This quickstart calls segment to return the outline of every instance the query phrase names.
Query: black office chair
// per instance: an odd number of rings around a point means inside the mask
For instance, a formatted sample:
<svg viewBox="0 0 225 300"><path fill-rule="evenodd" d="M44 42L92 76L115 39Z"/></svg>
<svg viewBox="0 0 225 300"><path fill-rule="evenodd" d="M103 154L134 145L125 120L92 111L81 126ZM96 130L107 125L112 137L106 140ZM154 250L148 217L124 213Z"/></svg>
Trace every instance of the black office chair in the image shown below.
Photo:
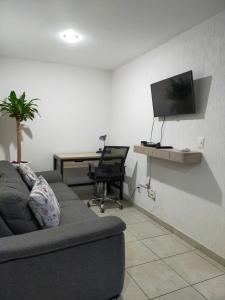
<svg viewBox="0 0 225 300"><path fill-rule="evenodd" d="M89 171L88 176L89 174L90 179L94 180L95 184L95 191L94 198L89 200L87 204L89 208L93 201L100 207L100 212L104 213L104 204L106 200L112 200L117 204L120 209L123 209L123 206L120 201L123 199L123 184L125 173L125 161L130 147L124 146L105 146L102 153L99 163L97 167L94 167L91 163L89 166ZM120 192L120 200L116 200L108 197L108 190L111 184L119 188Z"/></svg>

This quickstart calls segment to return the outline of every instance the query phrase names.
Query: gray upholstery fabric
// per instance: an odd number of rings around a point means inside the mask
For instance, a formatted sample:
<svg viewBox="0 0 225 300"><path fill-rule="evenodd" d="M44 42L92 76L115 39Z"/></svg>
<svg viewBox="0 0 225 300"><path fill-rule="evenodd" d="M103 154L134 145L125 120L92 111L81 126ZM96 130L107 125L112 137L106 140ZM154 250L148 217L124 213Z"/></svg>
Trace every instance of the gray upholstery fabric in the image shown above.
<svg viewBox="0 0 225 300"><path fill-rule="evenodd" d="M4 160L0 161L0 177L2 173L3 174L9 174L14 173L12 174L17 174L19 175L16 170L14 166L8 161Z"/></svg>
<svg viewBox="0 0 225 300"><path fill-rule="evenodd" d="M59 201L61 209L61 221L60 226L42 230L38 230L18 235L10 235L12 228L17 231L28 230L30 221L32 225L32 215L27 210L27 202L29 191L16 170L7 162L0 162L0 279L0 300L7 300L108 300L120 295L123 286L125 265L124 237L125 223L117 217L106 217L100 218L92 211L62 182L54 182L50 184ZM1 233L9 236L1 237ZM7 223L4 217L7 216Z"/></svg>
<svg viewBox="0 0 225 300"><path fill-rule="evenodd" d="M98 240L70 247L64 247L59 251L50 251L43 255L38 256L34 255L29 258L15 260L0 264L0 299L3 300L96 300L107 300L117 296L121 293L124 279L124 237L122 233ZM49 229L38 232L47 231Z"/></svg>
<svg viewBox="0 0 225 300"><path fill-rule="evenodd" d="M98 220L99 218L91 209L87 209L86 205L82 202L79 200L77 201L70 202L68 205L68 201L62 202L60 202L61 210L61 216L60 225L62 225L72 223L78 223L83 221L83 222L91 220Z"/></svg>
<svg viewBox="0 0 225 300"><path fill-rule="evenodd" d="M0 238L3 237L12 235L12 232L9 228L5 222L0 215Z"/></svg>
<svg viewBox="0 0 225 300"><path fill-rule="evenodd" d="M4 220L8 226L14 234L19 234L34 231L40 228L35 219L31 211L28 206L28 197L25 197L23 193L18 192L14 191L15 192L8 191L10 192L1 192L0 195L0 214L4 219Z"/></svg>
<svg viewBox="0 0 225 300"><path fill-rule="evenodd" d="M50 185L56 196L59 202L60 201L75 200L79 200L79 197L73 192L74 191L62 182L58 182L56 183L51 183Z"/></svg>
<svg viewBox="0 0 225 300"><path fill-rule="evenodd" d="M15 235L11 237L4 237L0 239L0 263L6 262L12 260L40 255L46 253L76 246L96 241L116 235L120 234L125 230L126 226L124 222L117 217L110 216L100 218L99 216L96 220L87 221L78 223L72 223L61 226L51 228L21 235Z"/></svg>
<svg viewBox="0 0 225 300"><path fill-rule="evenodd" d="M19 234L29 232L36 230L40 228L35 219L29 207L28 206L29 190L18 172L9 162L5 161L1 161L0 164L0 215L2 218L2 222L5 222L5 226L9 227L10 230L15 234Z"/></svg>
<svg viewBox="0 0 225 300"><path fill-rule="evenodd" d="M52 170L53 171L49 171L37 172L36 173L37 176L41 176L40 175L44 177L48 183L62 182L60 181L62 181L62 177L60 173L58 171Z"/></svg>

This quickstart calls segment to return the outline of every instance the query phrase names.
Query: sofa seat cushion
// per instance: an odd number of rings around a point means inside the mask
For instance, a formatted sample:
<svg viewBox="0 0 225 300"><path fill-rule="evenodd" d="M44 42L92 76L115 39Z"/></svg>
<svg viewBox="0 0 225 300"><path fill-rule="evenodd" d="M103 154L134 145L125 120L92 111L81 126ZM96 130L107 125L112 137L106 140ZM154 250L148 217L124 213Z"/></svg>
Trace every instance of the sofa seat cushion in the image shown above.
<svg viewBox="0 0 225 300"><path fill-rule="evenodd" d="M85 203L84 203L80 200L76 200L78 201L68 201L61 209L61 218L60 225L62 225L72 223L78 223L92 220L96 220L99 218L91 209L87 207Z"/></svg>
<svg viewBox="0 0 225 300"><path fill-rule="evenodd" d="M57 198L59 202L62 201L75 200L79 200L79 197L74 193L72 189L67 186L67 185L62 182L59 182L55 183L51 183L50 185Z"/></svg>

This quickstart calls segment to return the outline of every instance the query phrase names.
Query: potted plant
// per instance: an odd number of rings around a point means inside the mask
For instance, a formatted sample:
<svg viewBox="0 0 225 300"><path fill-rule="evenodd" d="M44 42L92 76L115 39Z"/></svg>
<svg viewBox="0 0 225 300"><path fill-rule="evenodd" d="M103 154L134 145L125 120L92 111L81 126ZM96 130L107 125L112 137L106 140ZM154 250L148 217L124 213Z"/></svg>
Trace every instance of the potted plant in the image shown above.
<svg viewBox="0 0 225 300"><path fill-rule="evenodd" d="M37 104L34 102L40 99L34 99L28 100L27 101L25 92L19 97L18 98L15 91L11 91L9 96L4 100L3 99L0 103L0 110L3 114L3 115L7 114L10 118L11 117L16 119L16 128L17 150L17 162L20 163L21 161L21 122L34 119L36 114L38 114Z"/></svg>

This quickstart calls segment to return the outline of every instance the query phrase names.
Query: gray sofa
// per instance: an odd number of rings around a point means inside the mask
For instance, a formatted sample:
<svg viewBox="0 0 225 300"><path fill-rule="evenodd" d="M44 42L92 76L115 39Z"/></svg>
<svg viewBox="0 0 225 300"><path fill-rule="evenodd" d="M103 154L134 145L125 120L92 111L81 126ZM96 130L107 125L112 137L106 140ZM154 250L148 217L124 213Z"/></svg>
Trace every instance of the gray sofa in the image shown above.
<svg viewBox="0 0 225 300"><path fill-rule="evenodd" d="M102 300L113 299L120 295L123 286L124 276L124 235L125 225L118 217L99 217L86 206L68 186L63 183L59 174L55 170L41 173L49 183L56 195L61 207L61 221L60 226L41 230L28 206L29 190L16 169L8 161L0 161L0 300L7 300Z"/></svg>

